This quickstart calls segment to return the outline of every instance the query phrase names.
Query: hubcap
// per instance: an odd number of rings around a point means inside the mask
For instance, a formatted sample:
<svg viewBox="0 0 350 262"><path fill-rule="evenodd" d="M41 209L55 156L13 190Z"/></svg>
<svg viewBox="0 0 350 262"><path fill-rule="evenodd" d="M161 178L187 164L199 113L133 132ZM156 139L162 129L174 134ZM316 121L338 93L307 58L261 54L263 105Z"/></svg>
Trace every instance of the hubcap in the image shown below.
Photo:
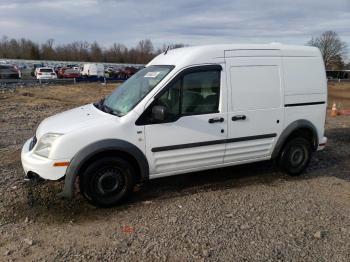
<svg viewBox="0 0 350 262"><path fill-rule="evenodd" d="M98 176L97 183L97 187L98 191L101 195L105 195L113 193L115 193L120 190L120 188L122 185L122 177L120 173L117 169L113 168L108 168L110 169L105 169L100 172Z"/></svg>
<svg viewBox="0 0 350 262"><path fill-rule="evenodd" d="M299 147L296 147L292 150L290 158L291 158L291 162L292 166L298 166L303 163L303 162L305 158L305 152L304 148L297 146Z"/></svg>

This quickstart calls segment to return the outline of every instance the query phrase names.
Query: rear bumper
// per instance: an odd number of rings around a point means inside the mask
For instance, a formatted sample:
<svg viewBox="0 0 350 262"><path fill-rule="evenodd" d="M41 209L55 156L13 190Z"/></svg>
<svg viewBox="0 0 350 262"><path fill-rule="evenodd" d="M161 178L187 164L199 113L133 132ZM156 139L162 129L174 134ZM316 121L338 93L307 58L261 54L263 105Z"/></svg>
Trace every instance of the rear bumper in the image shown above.
<svg viewBox="0 0 350 262"><path fill-rule="evenodd" d="M77 76L71 75L64 75L62 78L68 79L79 78L82 76L75 75Z"/></svg>
<svg viewBox="0 0 350 262"><path fill-rule="evenodd" d="M38 176L44 179L51 180L57 180L61 178L65 175L67 167L65 166L53 166L57 162L70 162L66 159L58 160L54 160L39 156L33 153L33 150L29 150L30 143L32 139L27 140L24 145L22 149L21 156L21 160L25 175L27 178L32 177Z"/></svg>
<svg viewBox="0 0 350 262"><path fill-rule="evenodd" d="M44 80L57 79L57 76L53 76L47 75L48 76L43 75L45 76L37 76L37 79L40 80Z"/></svg>
<svg viewBox="0 0 350 262"><path fill-rule="evenodd" d="M324 149L326 145L328 140L327 137L323 137L319 142L319 144L317 150L317 151L322 150Z"/></svg>

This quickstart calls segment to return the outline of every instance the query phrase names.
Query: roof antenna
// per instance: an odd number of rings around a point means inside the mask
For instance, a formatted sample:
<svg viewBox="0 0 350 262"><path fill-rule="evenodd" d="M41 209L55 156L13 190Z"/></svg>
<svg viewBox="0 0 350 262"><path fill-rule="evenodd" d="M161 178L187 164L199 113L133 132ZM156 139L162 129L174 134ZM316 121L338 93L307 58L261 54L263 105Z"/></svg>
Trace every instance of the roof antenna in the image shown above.
<svg viewBox="0 0 350 262"><path fill-rule="evenodd" d="M166 51L165 50L164 55L166 55L170 47L168 44Z"/></svg>

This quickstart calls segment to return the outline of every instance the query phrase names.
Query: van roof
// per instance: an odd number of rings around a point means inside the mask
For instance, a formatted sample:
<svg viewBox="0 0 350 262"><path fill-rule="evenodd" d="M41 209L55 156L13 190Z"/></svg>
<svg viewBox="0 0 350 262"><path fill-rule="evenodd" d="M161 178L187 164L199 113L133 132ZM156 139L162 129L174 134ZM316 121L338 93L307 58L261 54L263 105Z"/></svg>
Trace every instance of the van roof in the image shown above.
<svg viewBox="0 0 350 262"><path fill-rule="evenodd" d="M211 45L195 46L173 49L159 55L151 61L148 65L173 65L178 66L182 65L184 66L193 64L208 63L215 59L215 64L220 57L224 63L225 51L261 50L266 56L270 56L268 51L275 55L278 51L278 56L299 57L301 56L306 57L320 57L321 55L318 48L309 46L293 45L286 45L278 43L271 43L269 44L225 44ZM254 52L256 56L258 54Z"/></svg>

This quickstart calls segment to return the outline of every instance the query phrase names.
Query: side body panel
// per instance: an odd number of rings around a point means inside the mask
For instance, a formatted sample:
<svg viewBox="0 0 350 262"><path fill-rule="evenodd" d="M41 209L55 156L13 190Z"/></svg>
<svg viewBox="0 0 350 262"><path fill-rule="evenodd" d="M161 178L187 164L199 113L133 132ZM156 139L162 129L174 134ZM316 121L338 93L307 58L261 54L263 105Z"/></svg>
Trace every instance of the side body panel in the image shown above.
<svg viewBox="0 0 350 262"><path fill-rule="evenodd" d="M283 130L284 116L284 111L283 74L280 53L278 50L246 50L236 50L225 54L226 65L228 69L227 80L230 92L228 96L230 98L228 114L228 141L224 161L226 163L235 163L243 160L256 161L270 158L275 144L279 136ZM236 143L237 139L243 140ZM239 117L245 117L241 120Z"/></svg>
<svg viewBox="0 0 350 262"><path fill-rule="evenodd" d="M285 102L286 106L285 115L285 127L286 127L295 121L302 119L310 121L317 128L318 141L321 141L324 135L324 127L326 114L327 100L327 84L324 66L321 56L315 57L289 57L283 57L285 89Z"/></svg>

